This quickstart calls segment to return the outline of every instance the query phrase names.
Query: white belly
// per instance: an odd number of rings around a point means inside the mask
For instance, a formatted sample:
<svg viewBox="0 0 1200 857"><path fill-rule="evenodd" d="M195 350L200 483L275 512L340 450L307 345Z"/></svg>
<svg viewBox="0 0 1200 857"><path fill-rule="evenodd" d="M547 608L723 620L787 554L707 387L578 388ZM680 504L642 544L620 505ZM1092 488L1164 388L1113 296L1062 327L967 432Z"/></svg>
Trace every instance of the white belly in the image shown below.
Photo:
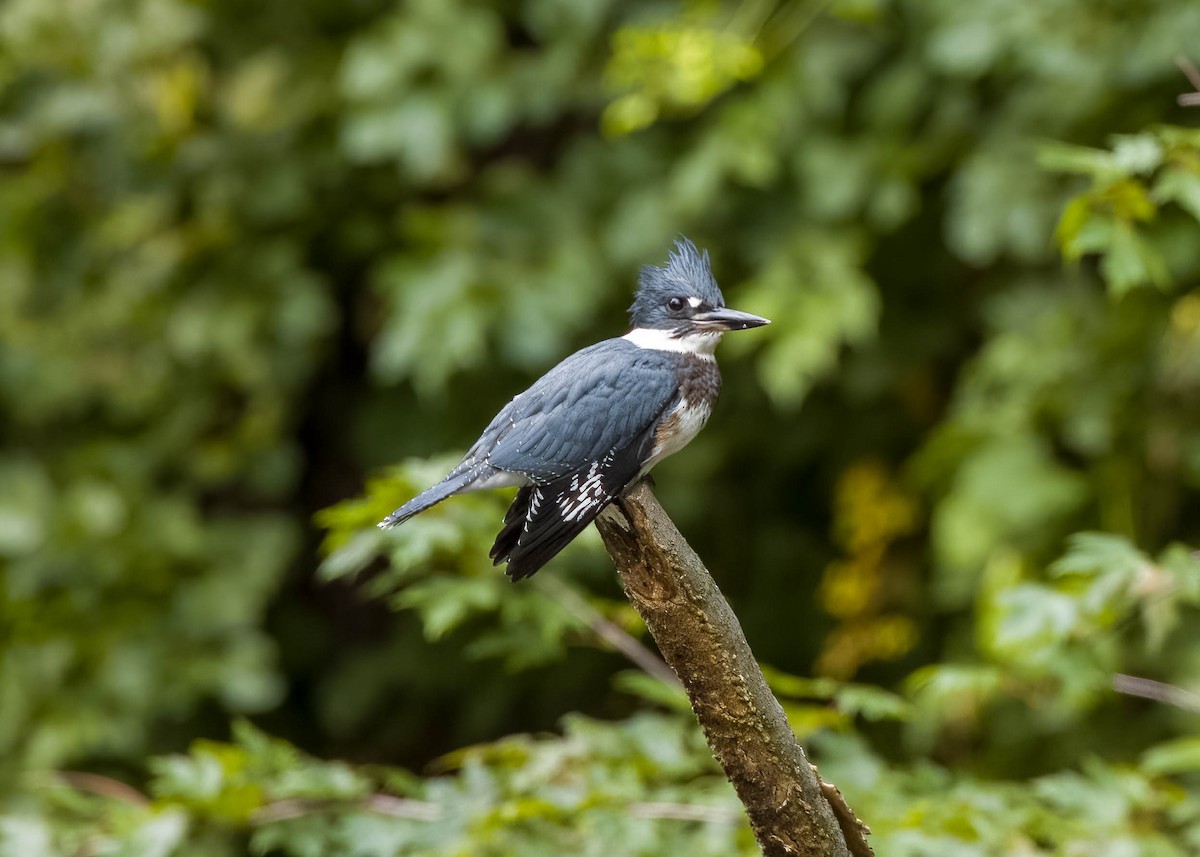
<svg viewBox="0 0 1200 857"><path fill-rule="evenodd" d="M711 405L692 406L685 400L666 416L666 420L675 422L674 430L661 439L654 448L642 471L643 474L664 458L684 448L700 431L706 423L711 413Z"/></svg>

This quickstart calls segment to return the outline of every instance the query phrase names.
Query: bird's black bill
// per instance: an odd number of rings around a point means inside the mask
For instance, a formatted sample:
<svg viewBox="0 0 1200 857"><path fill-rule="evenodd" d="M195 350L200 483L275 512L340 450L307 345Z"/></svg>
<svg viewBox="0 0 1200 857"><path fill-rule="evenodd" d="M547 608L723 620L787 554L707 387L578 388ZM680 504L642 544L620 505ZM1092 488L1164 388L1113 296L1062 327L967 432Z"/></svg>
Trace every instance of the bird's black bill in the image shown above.
<svg viewBox="0 0 1200 857"><path fill-rule="evenodd" d="M699 326L717 330L744 330L769 324L770 320L755 315L727 308L720 308L692 316L691 321Z"/></svg>

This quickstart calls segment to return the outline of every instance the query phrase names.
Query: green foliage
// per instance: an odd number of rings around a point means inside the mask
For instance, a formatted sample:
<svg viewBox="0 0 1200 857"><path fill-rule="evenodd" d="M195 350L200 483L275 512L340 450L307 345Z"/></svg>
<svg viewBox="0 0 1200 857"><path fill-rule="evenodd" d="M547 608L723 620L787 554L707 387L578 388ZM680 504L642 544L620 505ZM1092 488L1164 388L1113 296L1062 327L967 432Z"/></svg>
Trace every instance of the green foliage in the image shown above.
<svg viewBox="0 0 1200 857"><path fill-rule="evenodd" d="M1011 854L1109 854L1184 855L1191 853L1200 835L1200 803L1172 784L1131 767L1108 764L1097 759L1086 760L1078 771L1065 771L1020 782L999 783L926 763L909 771L888 771L854 736L830 735L817 738L814 745L831 759L822 772L835 779L852 800L856 813L875 818L872 840L877 852L904 856L960 854L987 857Z"/></svg>
<svg viewBox="0 0 1200 857"><path fill-rule="evenodd" d="M1028 736L1061 734L1082 718L1095 717L1113 702L1114 675L1140 672L1146 663L1160 661L1165 648L1175 645L1190 647L1193 633L1181 625L1182 617L1195 614L1200 606L1196 582L1200 577L1200 561L1177 546L1169 547L1156 562L1133 548L1126 539L1105 534L1085 533L1073 537L1068 551L1049 568L1049 579L1032 578L1015 554L995 561L987 568L978 600L977 649L984 662L972 675L952 667L945 678L942 666L925 667L915 685L923 709L922 730L935 726L975 729L990 705L1005 704L1015 695L1025 706L1007 711L1008 728L1023 728ZM1189 664L1177 678L1188 685Z"/></svg>
<svg viewBox="0 0 1200 857"><path fill-rule="evenodd" d="M93 848L140 857L170 854L182 846L209 855L259 854L312 855L562 854L603 855L618 841L625 854L652 857L666 848L704 855L754 854L757 850L734 795L687 714L640 714L614 725L576 716L565 719L562 736L517 736L456 752L437 763L441 773L422 781L396 769L317 761L243 723L235 726L233 744L197 741L188 754L151 759L153 803L134 793L114 792L111 781L47 782L32 790L24 812L10 815L0 833L0 855L66 854L86 838Z"/></svg>
<svg viewBox="0 0 1200 857"><path fill-rule="evenodd" d="M721 346L726 391L707 432L657 471L662 499L728 592L796 729L872 830L880 855L1185 855L1200 852L1200 775L1195 731L1200 683L1200 408L1200 142L1173 59L1200 44L1200 6L1187 0L619 2L612 0L198 3L175 0L9 1L0 5L0 791L0 856L141 855L753 854L753 842L676 689L628 665L610 646L647 643L591 533L532 581L513 586L485 558L508 498L494 493L457 498L391 532L373 524L441 474L503 402L574 347L618 332L639 264L658 261L680 232L709 248L728 301L776 322Z"/></svg>
<svg viewBox="0 0 1200 857"><path fill-rule="evenodd" d="M567 636L583 627L581 620L548 594L543 584L516 586L494 568L487 554L506 507L505 498L495 493L472 495L434 508L399 529L381 531L374 525L411 496L441 478L455 461L448 458L427 461L411 461L368 483L366 496L323 510L316 520L327 529L327 554L318 571L327 580L358 574L383 551L390 558L387 567L362 584L362 591L387 602L393 609L416 611L428 639L437 640L476 619L467 651L472 658L501 657L509 668L520 669L562 657ZM594 532L568 551L567 556L598 547Z"/></svg>
<svg viewBox="0 0 1200 857"><path fill-rule="evenodd" d="M1200 254L1188 239L1189 229L1180 229L1180 215L1200 222L1200 131L1168 126L1138 134L1115 136L1111 151L1049 143L1042 148L1041 163L1051 169L1082 174L1090 179L1093 187L1072 200L1065 208L1056 233L1065 258L1075 262L1087 254L1101 255L1100 272L1115 295L1146 284L1168 289L1174 279L1192 280L1200 269ZM1160 211L1164 222L1158 225Z"/></svg>
<svg viewBox="0 0 1200 857"><path fill-rule="evenodd" d="M826 678L807 678L789 675L765 666L764 673L770 687L781 701L795 733L803 740L825 729L851 729L859 716L865 721L906 720L911 716L911 705L901 697L875 686L839 682Z"/></svg>
<svg viewBox="0 0 1200 857"><path fill-rule="evenodd" d="M738 83L755 77L762 70L763 56L753 39L741 33L737 20L724 28L714 19L719 7L709 6L707 10L697 7L687 19L662 21L648 26L626 26L615 32L612 42L612 55L605 71L610 86L617 91L629 90L605 107L601 126L612 135L626 134L649 126L665 112L695 110Z"/></svg>
<svg viewBox="0 0 1200 857"><path fill-rule="evenodd" d="M306 186L315 179L298 160L278 161L273 152L311 112L295 90L270 108L269 128L253 124L253 90L289 73L283 57L248 56L215 79L197 49L210 25L194 4L149 0L131 4L95 3L75 11L19 0L0 11L4 43L4 177L0 200L0 405L6 415L0 471L6 490L0 517L0 622L5 628L0 674L0 755L44 767L93 753L137 758L156 719L188 715L200 701L215 697L230 711L261 711L277 704L284 694L262 618L299 543L299 523L278 504L295 488L301 466L294 431L298 401L330 328L331 299L322 276L306 267L296 234L279 231L312 207Z"/></svg>

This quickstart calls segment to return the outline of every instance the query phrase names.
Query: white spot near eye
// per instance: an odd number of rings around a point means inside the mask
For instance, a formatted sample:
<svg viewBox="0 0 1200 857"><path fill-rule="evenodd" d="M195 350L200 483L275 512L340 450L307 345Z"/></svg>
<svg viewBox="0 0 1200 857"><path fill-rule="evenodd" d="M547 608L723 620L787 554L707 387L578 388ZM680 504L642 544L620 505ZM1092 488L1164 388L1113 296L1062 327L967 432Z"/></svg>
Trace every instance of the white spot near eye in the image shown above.
<svg viewBox="0 0 1200 857"><path fill-rule="evenodd" d="M694 309L699 308L702 302L700 298L696 297L689 297L688 300L689 305Z"/></svg>

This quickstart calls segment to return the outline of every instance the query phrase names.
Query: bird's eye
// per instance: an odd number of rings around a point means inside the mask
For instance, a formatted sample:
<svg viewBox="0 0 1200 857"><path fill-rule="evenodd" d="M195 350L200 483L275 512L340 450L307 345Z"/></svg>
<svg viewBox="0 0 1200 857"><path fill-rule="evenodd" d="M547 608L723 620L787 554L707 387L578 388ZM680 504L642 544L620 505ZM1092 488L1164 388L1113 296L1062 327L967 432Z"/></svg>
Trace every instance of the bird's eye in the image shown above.
<svg viewBox="0 0 1200 857"><path fill-rule="evenodd" d="M680 311L683 309L685 302L681 297L672 297L667 302L668 309L674 312Z"/></svg>

